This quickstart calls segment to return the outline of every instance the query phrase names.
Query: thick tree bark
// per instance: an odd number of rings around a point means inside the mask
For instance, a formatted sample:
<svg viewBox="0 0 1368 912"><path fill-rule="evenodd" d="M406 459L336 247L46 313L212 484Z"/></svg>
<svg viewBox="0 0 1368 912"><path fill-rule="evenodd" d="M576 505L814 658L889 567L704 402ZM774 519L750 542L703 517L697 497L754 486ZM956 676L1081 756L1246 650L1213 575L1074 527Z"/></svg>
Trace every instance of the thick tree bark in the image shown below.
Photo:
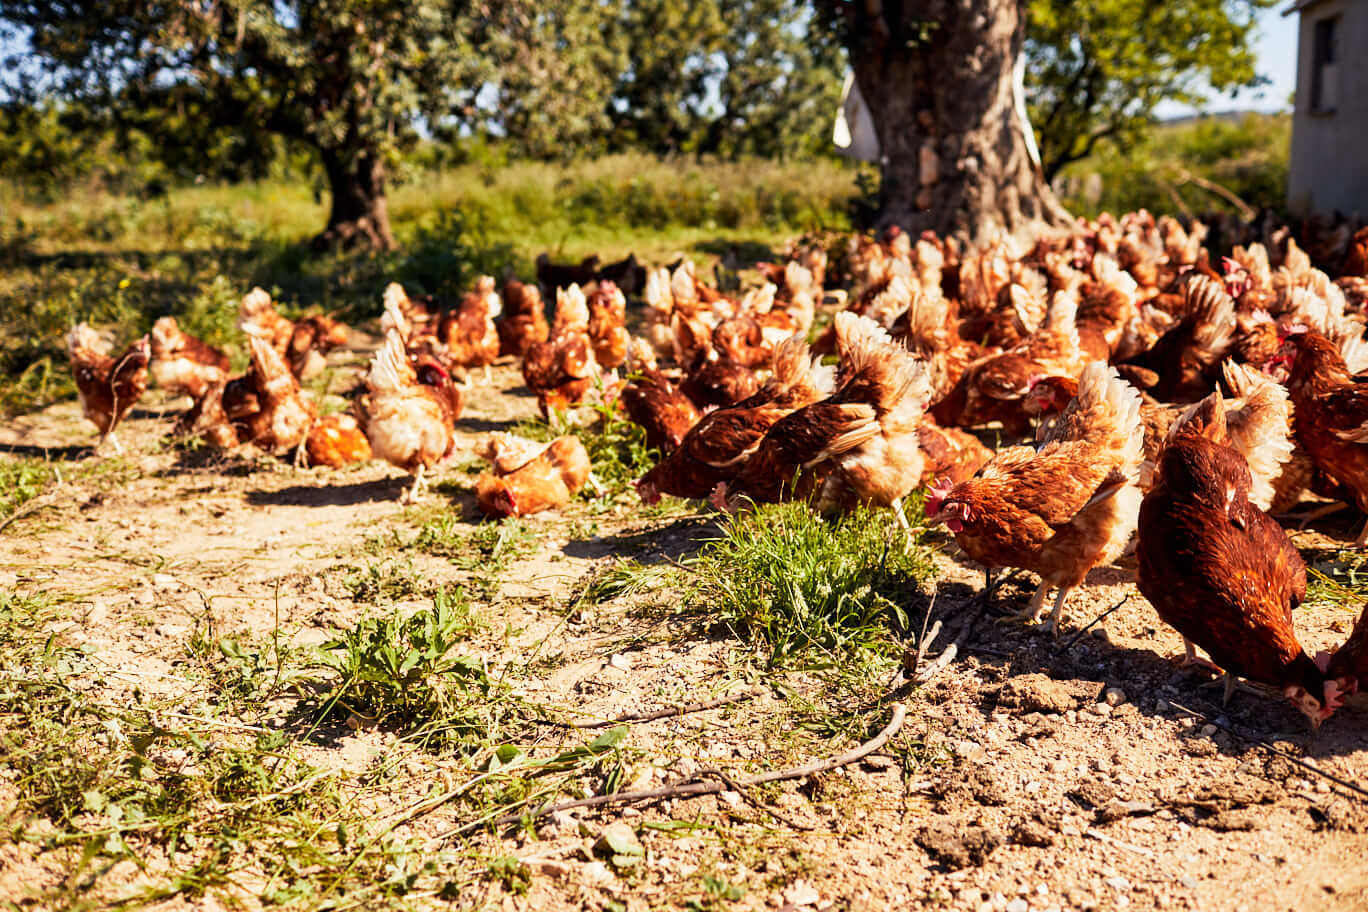
<svg viewBox="0 0 1368 912"><path fill-rule="evenodd" d="M387 206L384 164L377 155L368 152L353 156L329 149L321 149L320 154L329 182L332 202L329 220L325 231L313 240L317 248L364 246L383 251L395 249Z"/></svg>
<svg viewBox="0 0 1368 912"><path fill-rule="evenodd" d="M1026 239L1044 227L1066 225L1070 220L1030 156L1014 99L1013 66L1025 40L1024 0L853 0L848 44L856 80L870 112L882 151L879 226L896 224L914 234L927 229L982 245L1005 235Z"/></svg>

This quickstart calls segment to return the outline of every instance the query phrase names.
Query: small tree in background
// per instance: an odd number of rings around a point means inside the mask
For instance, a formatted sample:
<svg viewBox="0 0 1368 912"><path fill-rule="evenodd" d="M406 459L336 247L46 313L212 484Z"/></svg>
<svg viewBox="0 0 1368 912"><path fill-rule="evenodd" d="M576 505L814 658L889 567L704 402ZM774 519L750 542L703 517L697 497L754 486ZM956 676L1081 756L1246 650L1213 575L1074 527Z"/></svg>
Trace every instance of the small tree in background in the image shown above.
<svg viewBox="0 0 1368 912"><path fill-rule="evenodd" d="M12 46L26 37L28 46L7 63L21 97L58 96L93 110L137 111L140 99L155 100L157 107L195 108L208 128L217 125L245 132L262 130L307 144L316 150L331 191L331 212L318 244L363 244L381 250L395 246L386 203L387 171L391 156L417 137L420 122L444 119L468 101L468 92L481 83L483 64L471 48L486 38L495 21L486 8L459 0L320 0L316 2L175 0L154 4L125 0L0 0L0 13Z"/></svg>

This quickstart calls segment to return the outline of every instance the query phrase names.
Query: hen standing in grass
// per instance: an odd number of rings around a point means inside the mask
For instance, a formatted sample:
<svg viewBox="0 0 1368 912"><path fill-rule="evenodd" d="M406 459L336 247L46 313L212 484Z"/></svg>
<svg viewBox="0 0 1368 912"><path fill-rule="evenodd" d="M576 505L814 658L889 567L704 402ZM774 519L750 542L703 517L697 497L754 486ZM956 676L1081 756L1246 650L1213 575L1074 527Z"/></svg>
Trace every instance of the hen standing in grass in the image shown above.
<svg viewBox="0 0 1368 912"><path fill-rule="evenodd" d="M626 298L612 281L602 280L588 297L587 304L590 314L588 330L593 343L595 357L601 369L612 370L622 365L626 360L631 337L625 327Z"/></svg>
<svg viewBox="0 0 1368 912"><path fill-rule="evenodd" d="M536 395L543 416L578 405L593 386L600 373L589 333L589 313L585 297L579 286L573 285L557 294L556 312L549 340L529 346L521 369L528 388Z"/></svg>
<svg viewBox="0 0 1368 912"><path fill-rule="evenodd" d="M1183 635L1189 663L1198 662L1193 645L1201 646L1227 676L1227 700L1236 674L1280 689L1317 726L1339 706L1339 689L1303 650L1293 630L1292 613L1306 593L1306 565L1279 525L1250 502L1251 475L1243 457L1229 446L1221 398L1215 393L1178 423L1160 459L1153 488L1146 494L1140 509L1137 586L1163 619Z"/></svg>
<svg viewBox="0 0 1368 912"><path fill-rule="evenodd" d="M1297 441L1310 457L1316 468L1343 487L1361 511L1368 512L1368 386L1350 373L1338 348L1333 342L1315 330L1292 332L1285 340L1283 357L1292 360L1287 384L1293 403L1293 426ZM1360 549L1368 543L1368 526L1367 522L1354 543Z"/></svg>
<svg viewBox="0 0 1368 912"><path fill-rule="evenodd" d="M158 387L170 393L183 393L198 401L214 385L226 382L230 366L229 356L197 338L182 331L174 317L167 316L156 320L150 333L151 353L150 371Z"/></svg>
<svg viewBox="0 0 1368 912"><path fill-rule="evenodd" d="M496 325L500 340L500 355L522 359L531 345L547 341L550 332L541 295L536 285L528 285L511 278L506 281L503 291L503 313Z"/></svg>
<svg viewBox="0 0 1368 912"><path fill-rule="evenodd" d="M490 366L499 357L500 341L495 320L502 312L502 304L492 277L482 276L477 279L475 289L464 297L458 307L442 314L437 331L438 338L445 346L448 364L467 370L477 367L483 367L486 384L491 382Z"/></svg>
<svg viewBox="0 0 1368 912"><path fill-rule="evenodd" d="M297 464L303 464L305 438L316 417L314 406L303 398L298 382L279 353L267 339L249 335L251 362L246 375L228 382L223 393L223 408L240 442L253 444L267 453L279 456L294 451Z"/></svg>
<svg viewBox="0 0 1368 912"><path fill-rule="evenodd" d="M1048 432L1038 452L1027 445L1006 448L974 478L956 485L940 482L930 490L925 507L928 520L945 523L965 552L989 571L1002 566L1026 569L1041 575L1041 584L1017 620L1038 621L1049 588L1060 587L1047 628L1057 630L1068 591L1082 583L1090 569L1118 558L1134 530L1140 494L1136 481L1142 454L1139 394L1103 362L1092 362L1082 372L1077 395Z"/></svg>
<svg viewBox="0 0 1368 912"><path fill-rule="evenodd" d="M631 343L630 379L618 395L630 419L645 430L647 445L667 453L677 448L688 432L702 417L698 407L658 368L651 345L643 339L633 339Z"/></svg>
<svg viewBox="0 0 1368 912"><path fill-rule="evenodd" d="M133 342L119 358L109 355L109 347L90 326L83 322L72 329L68 337L68 355L84 416L97 426L100 435L96 450L108 439L121 454L122 448L114 433L123 416L146 390L150 349L148 338L144 336Z"/></svg>
<svg viewBox="0 0 1368 912"><path fill-rule="evenodd" d="M450 453L454 445L453 427L462 405L460 393L443 367L434 363L423 363L416 372L408 360L402 338L397 330L390 329L372 361L366 380L366 392L356 401L355 415L375 455L414 475L413 487L403 496L406 502L417 502L422 495L425 473Z"/></svg>
<svg viewBox="0 0 1368 912"><path fill-rule="evenodd" d="M812 492L819 510L849 510L859 503L893 508L903 528L909 528L900 502L920 481L924 461L917 434L931 386L925 366L870 319L845 311L835 317L835 334L839 360L836 389L830 397L791 413L775 423L733 483L720 486L714 502L731 507L736 496L744 496L758 502L772 502Z"/></svg>
<svg viewBox="0 0 1368 912"><path fill-rule="evenodd" d="M834 384L831 370L820 366L811 359L809 347L800 336L795 336L776 349L771 377L755 395L733 406L718 409L707 414L685 435L679 446L636 483L643 502L656 504L662 494L691 498L705 498L720 483L735 477L759 445L766 432L785 415L818 401L831 393Z"/></svg>

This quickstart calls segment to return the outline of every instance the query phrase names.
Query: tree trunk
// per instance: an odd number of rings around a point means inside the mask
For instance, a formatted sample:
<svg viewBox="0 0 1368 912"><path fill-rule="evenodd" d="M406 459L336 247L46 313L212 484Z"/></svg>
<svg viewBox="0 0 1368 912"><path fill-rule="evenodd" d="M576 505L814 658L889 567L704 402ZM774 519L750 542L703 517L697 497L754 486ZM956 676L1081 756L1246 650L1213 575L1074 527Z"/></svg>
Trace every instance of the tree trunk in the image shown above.
<svg viewBox="0 0 1368 912"><path fill-rule="evenodd" d="M1013 66L1021 50L1025 31L1024 0L856 0L848 40L854 72L881 146L881 177L878 220L880 227L896 224L914 235L928 229L976 244L991 242L1004 234L1027 240L1043 227L1069 224L1070 219L1030 157L1014 97Z"/></svg>
<svg viewBox="0 0 1368 912"><path fill-rule="evenodd" d="M328 224L324 232L314 239L315 248L352 247L364 244L375 250L387 251L395 248L387 207L384 166L379 157L370 151L353 156L332 149L321 149L320 153L329 182L332 202Z"/></svg>

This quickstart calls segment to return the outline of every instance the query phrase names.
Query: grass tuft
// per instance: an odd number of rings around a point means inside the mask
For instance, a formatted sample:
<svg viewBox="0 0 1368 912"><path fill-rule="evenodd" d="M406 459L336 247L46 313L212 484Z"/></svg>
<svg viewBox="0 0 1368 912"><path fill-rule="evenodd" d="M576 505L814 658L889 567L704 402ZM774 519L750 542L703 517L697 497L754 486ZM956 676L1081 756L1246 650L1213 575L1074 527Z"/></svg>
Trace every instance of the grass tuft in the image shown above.
<svg viewBox="0 0 1368 912"><path fill-rule="evenodd" d="M833 521L817 516L805 502L761 506L752 512L737 515L723 527L722 537L709 545L692 564L698 588L695 598L738 636L753 640L768 651L770 665L781 665L813 649L835 657L859 648L882 649L891 645L890 633L910 629L907 609L920 582L930 577L933 567L919 547L905 553L905 537L889 511L861 509Z"/></svg>
<svg viewBox="0 0 1368 912"><path fill-rule="evenodd" d="M431 607L405 614L399 612L365 618L349 629L341 630L320 648L316 665L322 672L328 689L323 697L321 718L341 717L351 724L378 725L437 734L442 743L481 745L498 738L507 715L505 710L513 706L507 687L491 678L481 661L460 651L461 646L480 625L462 590L438 591Z"/></svg>

